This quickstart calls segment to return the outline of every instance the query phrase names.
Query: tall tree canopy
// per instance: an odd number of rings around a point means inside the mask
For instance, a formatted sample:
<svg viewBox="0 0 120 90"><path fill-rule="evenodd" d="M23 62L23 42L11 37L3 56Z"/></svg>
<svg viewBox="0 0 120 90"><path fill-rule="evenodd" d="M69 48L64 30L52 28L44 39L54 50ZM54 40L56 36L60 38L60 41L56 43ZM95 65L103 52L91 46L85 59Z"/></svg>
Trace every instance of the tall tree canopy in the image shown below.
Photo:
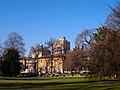
<svg viewBox="0 0 120 90"><path fill-rule="evenodd" d="M114 31L112 31L107 28L102 27L97 29L98 32L96 32L94 38L95 36L96 43L94 43L94 44L90 51L90 64L89 68L91 75L91 77L111 77L115 75L120 76L120 52L119 54L120 50L120 30Z"/></svg>

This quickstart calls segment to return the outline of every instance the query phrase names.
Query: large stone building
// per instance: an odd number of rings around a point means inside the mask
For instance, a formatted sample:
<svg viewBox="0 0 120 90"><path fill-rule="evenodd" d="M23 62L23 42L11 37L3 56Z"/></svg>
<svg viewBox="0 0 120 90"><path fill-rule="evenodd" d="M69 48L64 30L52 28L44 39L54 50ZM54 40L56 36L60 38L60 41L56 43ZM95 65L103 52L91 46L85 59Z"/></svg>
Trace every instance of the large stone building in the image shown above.
<svg viewBox="0 0 120 90"><path fill-rule="evenodd" d="M57 38L59 39L55 42L54 42L53 46L54 50L54 55L65 54L69 51L70 51L70 42L68 40L67 41L65 37L61 37L63 38Z"/></svg>
<svg viewBox="0 0 120 90"><path fill-rule="evenodd" d="M57 57L59 56L55 57L42 57L38 59L38 72L41 72L42 70L42 73L63 73L63 57Z"/></svg>
<svg viewBox="0 0 120 90"><path fill-rule="evenodd" d="M37 58L37 61L36 58L21 58L20 61L22 69L21 67L21 73L35 73L37 72L40 73L38 72L42 73L40 72L45 73L63 73L63 60L64 60L63 56L56 56L52 57L48 56L49 57L41 57Z"/></svg>
<svg viewBox="0 0 120 90"><path fill-rule="evenodd" d="M22 67L21 72L22 73L36 73L34 72L43 73L63 73L64 55L66 52L70 50L70 42L65 39L65 37L61 38L59 38L55 43L54 41L53 48L53 55L51 55L50 51L41 44L39 50L35 50L33 51L31 56L33 57L24 58L21 58L20 61Z"/></svg>
<svg viewBox="0 0 120 90"><path fill-rule="evenodd" d="M39 57L37 58L44 56L49 56L50 55L50 51L45 47L44 48L42 44L41 43L38 49L33 51L31 57L32 55L32 59L33 58Z"/></svg>

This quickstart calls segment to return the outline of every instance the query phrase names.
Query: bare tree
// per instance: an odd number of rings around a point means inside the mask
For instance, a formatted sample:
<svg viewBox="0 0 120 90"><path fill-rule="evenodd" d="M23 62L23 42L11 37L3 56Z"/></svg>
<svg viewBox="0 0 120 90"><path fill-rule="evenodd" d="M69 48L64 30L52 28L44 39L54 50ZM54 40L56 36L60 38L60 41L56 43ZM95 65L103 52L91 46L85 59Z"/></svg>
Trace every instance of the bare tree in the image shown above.
<svg viewBox="0 0 120 90"><path fill-rule="evenodd" d="M13 48L17 50L20 54L22 56L23 56L25 52L24 45L25 47L25 43L23 41L22 35L21 37L18 33L15 32L13 32L9 34L7 39L4 43L4 48Z"/></svg>
<svg viewBox="0 0 120 90"><path fill-rule="evenodd" d="M73 52L72 58L74 62L73 62L75 67L78 67L79 70L83 70L81 69L87 70L88 69L88 65L89 59L88 60L89 54L89 52L93 45L94 41L93 34L93 30L87 29L85 30L79 34L77 36L75 39L75 44L76 46Z"/></svg>
<svg viewBox="0 0 120 90"><path fill-rule="evenodd" d="M119 54L120 50L120 40L119 42L120 36L120 32L119 30L115 31L106 30L106 28L100 28L98 30L100 29L100 31L95 34L95 37L96 43L94 43L94 44L90 51L90 64L89 68L91 75L91 77L97 77L102 78L107 77L111 77L115 75L120 76L119 73L120 75L120 52Z"/></svg>
<svg viewBox="0 0 120 90"><path fill-rule="evenodd" d="M77 37L75 39L75 45L83 49L87 49L89 47L87 46L92 46L93 39L93 35L92 30L87 29L85 30L81 33L77 35Z"/></svg>
<svg viewBox="0 0 120 90"><path fill-rule="evenodd" d="M112 12L111 13L107 18L105 22L105 23L109 28L113 30L117 30L120 29L120 3L118 2L116 7L114 8L113 9L110 5L109 8L110 8Z"/></svg>
<svg viewBox="0 0 120 90"><path fill-rule="evenodd" d="M34 66L35 74L38 74L38 60L40 52L40 44L36 44L36 45L31 47L30 49L29 56L33 57L32 56L33 54L34 57L32 58L36 59L34 61Z"/></svg>
<svg viewBox="0 0 120 90"><path fill-rule="evenodd" d="M2 55L3 47L2 49L2 44L0 42L0 56Z"/></svg>
<svg viewBox="0 0 120 90"><path fill-rule="evenodd" d="M45 43L51 52L51 55L53 55L53 50L54 50L53 46L55 41L57 40L53 38L51 38L46 42Z"/></svg>
<svg viewBox="0 0 120 90"><path fill-rule="evenodd" d="M72 54L72 51L68 52L67 52L65 56L66 56L66 59L64 61L64 66L63 66L65 71L68 71L72 69L73 68L73 64L71 59L72 57L71 58Z"/></svg>
<svg viewBox="0 0 120 90"><path fill-rule="evenodd" d="M53 55L54 47L53 49L54 42L57 40L53 38L50 38L49 41L45 42L45 43L51 52L50 59L51 57L51 74L53 73L53 69L52 71L53 67Z"/></svg>
<svg viewBox="0 0 120 90"><path fill-rule="evenodd" d="M32 53L33 53L35 49L34 46L31 46L30 48L29 55L27 56L32 57Z"/></svg>

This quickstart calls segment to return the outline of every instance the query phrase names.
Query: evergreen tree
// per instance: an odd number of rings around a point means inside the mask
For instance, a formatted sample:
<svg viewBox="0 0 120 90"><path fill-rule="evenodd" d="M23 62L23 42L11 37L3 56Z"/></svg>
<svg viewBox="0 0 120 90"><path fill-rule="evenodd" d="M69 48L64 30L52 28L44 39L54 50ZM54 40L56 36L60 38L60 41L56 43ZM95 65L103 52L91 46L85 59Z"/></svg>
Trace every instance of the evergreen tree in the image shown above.
<svg viewBox="0 0 120 90"><path fill-rule="evenodd" d="M1 67L2 75L5 76L13 77L19 75L20 73L20 68L19 57L20 57L19 53L16 49L12 48L7 48L9 49L5 49L3 53L3 59L1 63Z"/></svg>

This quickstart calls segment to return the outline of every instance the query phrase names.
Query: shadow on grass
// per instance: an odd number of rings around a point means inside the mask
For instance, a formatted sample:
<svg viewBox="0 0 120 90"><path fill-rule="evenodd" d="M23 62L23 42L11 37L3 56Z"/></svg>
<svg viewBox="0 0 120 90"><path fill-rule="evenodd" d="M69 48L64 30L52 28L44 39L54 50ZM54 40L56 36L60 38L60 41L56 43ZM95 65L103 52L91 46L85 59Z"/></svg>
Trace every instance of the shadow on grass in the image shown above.
<svg viewBox="0 0 120 90"><path fill-rule="evenodd" d="M113 89L120 90L120 81L112 80L98 81L94 80L90 81L92 80L85 80L82 78L56 78L58 79L54 78L4 78L0 79L2 81L4 81L4 83L0 82L0 90L7 90L5 89L10 90L10 89L13 90L19 89L24 90L34 90L32 89L39 90L49 90L47 89L52 90L73 90L71 89L76 90L94 90L92 89L97 90L111 90ZM46 82L42 82L42 80L44 81ZM71 81L66 81L69 80ZM77 81L72 81L75 80Z"/></svg>
<svg viewBox="0 0 120 90"><path fill-rule="evenodd" d="M58 79L62 80L63 79L81 79L79 78L83 79L83 77L0 77L0 80L52 80L56 79L54 80Z"/></svg>
<svg viewBox="0 0 120 90"><path fill-rule="evenodd" d="M35 88L42 89L46 88L44 89L65 89L63 88L68 89L66 88L70 89L69 88L73 89L71 88L75 89L80 88L80 86L79 88L80 84L85 87L85 86L87 83L82 84L83 82L82 83L78 82L68 82L70 83L61 82L63 83L59 82L50 82L48 83L0 83L0 89L30 89Z"/></svg>
<svg viewBox="0 0 120 90"><path fill-rule="evenodd" d="M30 90L34 89L41 90L45 89L49 89L54 90L52 89L57 90L55 89L59 90L57 89L62 90L72 90L70 89L77 90L75 89L84 90L91 90L89 89L100 90L98 89L103 90L111 90L115 87L119 85L120 85L120 84L114 84L114 87L110 85L105 85L107 84L103 85L103 83L101 86L101 83L97 84L97 82L92 82L88 81L90 82L84 81L86 82L72 82L66 83L62 82L61 84L61 82L57 82L43 83L0 83L0 90L2 89L6 90L7 89L15 90L16 89L29 89L27 90L31 89Z"/></svg>

